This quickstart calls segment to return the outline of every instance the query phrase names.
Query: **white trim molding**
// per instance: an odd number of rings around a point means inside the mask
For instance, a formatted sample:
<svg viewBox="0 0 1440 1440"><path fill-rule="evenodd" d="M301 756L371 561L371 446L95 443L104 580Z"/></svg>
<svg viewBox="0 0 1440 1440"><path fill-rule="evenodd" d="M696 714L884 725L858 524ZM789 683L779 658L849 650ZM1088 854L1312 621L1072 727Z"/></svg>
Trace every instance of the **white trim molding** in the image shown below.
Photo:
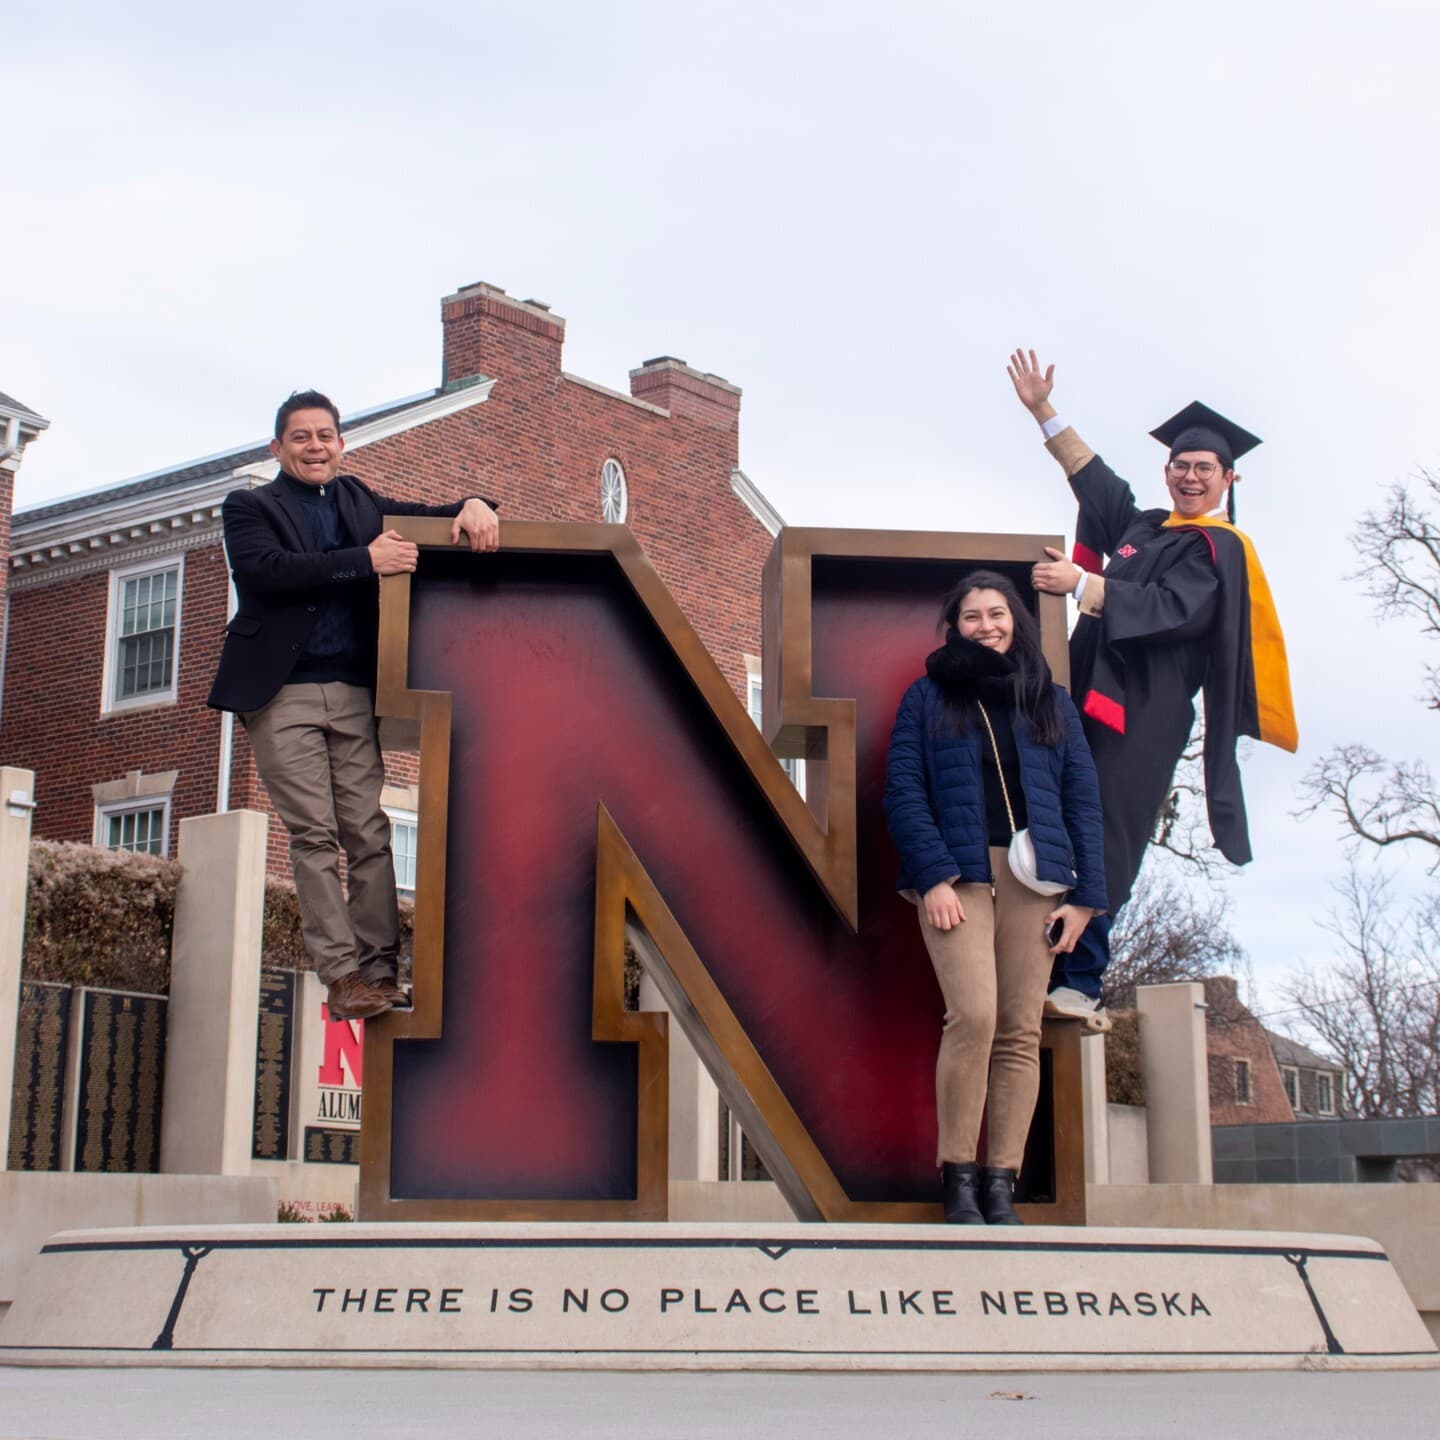
<svg viewBox="0 0 1440 1440"><path fill-rule="evenodd" d="M561 379L611 399L617 400L658 417L669 419L670 411L665 408L573 373L561 371Z"/></svg>
<svg viewBox="0 0 1440 1440"><path fill-rule="evenodd" d="M776 536L785 524L780 514L742 470L733 468L730 477L733 491L772 536Z"/></svg>
<svg viewBox="0 0 1440 1440"><path fill-rule="evenodd" d="M171 795L178 777L178 770L147 774L137 769L126 773L122 779L92 785L92 799L97 806L118 804L144 798L148 799Z"/></svg>

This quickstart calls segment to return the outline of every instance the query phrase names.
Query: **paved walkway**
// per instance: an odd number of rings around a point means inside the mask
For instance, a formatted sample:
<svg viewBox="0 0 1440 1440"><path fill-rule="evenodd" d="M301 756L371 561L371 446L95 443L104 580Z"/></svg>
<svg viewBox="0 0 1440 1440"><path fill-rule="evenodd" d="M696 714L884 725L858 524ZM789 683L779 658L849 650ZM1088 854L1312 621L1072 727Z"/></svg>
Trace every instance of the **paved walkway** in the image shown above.
<svg viewBox="0 0 1440 1440"><path fill-rule="evenodd" d="M1111 1375L876 1376L438 1372L65 1370L0 1367L0 1440L252 1440L255 1436L354 1437L496 1440L660 1440L713 1440L776 1436L788 1440L964 1436L979 1430L1011 1440L1050 1437L1132 1440L1195 1436L1213 1440L1314 1440L1318 1434L1431 1440L1440 1430L1440 1371L1349 1374L1251 1373Z"/></svg>

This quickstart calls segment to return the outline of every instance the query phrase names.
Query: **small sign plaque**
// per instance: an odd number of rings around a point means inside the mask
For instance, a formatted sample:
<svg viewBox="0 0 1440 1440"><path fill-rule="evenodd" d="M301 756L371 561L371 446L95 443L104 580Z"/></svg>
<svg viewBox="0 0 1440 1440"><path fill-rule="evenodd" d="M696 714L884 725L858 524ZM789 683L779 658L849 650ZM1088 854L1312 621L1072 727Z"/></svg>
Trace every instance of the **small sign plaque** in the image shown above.
<svg viewBox="0 0 1440 1440"><path fill-rule="evenodd" d="M293 1052L296 976L294 971L262 970L260 978L260 1005L257 1038L256 1073L252 1154L255 1159L284 1160L289 1157L292 1056Z"/></svg>
<svg viewBox="0 0 1440 1440"><path fill-rule="evenodd" d="M65 1063L69 1034L71 987L26 981L20 986L8 1167L13 1170L49 1171L61 1168L62 1119Z"/></svg>
<svg viewBox="0 0 1440 1440"><path fill-rule="evenodd" d="M151 1172L158 1171L161 1103L163 1087L167 1000L162 997L87 989L82 1004L81 1059L77 1105L75 1166L76 1171Z"/></svg>

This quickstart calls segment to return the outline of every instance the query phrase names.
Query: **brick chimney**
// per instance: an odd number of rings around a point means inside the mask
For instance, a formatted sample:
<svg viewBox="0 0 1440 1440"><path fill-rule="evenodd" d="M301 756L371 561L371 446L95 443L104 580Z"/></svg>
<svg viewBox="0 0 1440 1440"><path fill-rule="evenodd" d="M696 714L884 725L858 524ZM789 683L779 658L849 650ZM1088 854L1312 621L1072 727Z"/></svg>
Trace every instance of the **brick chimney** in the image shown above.
<svg viewBox="0 0 1440 1440"><path fill-rule="evenodd" d="M480 281L442 298L443 350L442 384L449 388L475 376L500 377L510 383L527 380L539 383L558 383L566 320L552 313L547 303L533 299L520 300L509 296L503 288Z"/></svg>
<svg viewBox="0 0 1440 1440"><path fill-rule="evenodd" d="M742 390L718 375L698 371L676 357L660 356L647 361L630 372L631 396L669 410L672 416L679 416L704 425L732 430L738 437L738 421Z"/></svg>

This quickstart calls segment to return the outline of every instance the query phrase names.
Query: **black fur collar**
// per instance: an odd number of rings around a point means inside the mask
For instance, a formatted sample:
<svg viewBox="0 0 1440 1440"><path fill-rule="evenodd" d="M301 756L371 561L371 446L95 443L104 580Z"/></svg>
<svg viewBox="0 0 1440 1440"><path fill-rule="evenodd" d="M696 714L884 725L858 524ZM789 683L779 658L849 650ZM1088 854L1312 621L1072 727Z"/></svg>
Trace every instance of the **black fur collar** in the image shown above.
<svg viewBox="0 0 1440 1440"><path fill-rule="evenodd" d="M963 637L953 627L947 629L945 644L927 657L926 672L950 699L971 699L978 695L981 699L1013 702L1015 664L1010 656Z"/></svg>

